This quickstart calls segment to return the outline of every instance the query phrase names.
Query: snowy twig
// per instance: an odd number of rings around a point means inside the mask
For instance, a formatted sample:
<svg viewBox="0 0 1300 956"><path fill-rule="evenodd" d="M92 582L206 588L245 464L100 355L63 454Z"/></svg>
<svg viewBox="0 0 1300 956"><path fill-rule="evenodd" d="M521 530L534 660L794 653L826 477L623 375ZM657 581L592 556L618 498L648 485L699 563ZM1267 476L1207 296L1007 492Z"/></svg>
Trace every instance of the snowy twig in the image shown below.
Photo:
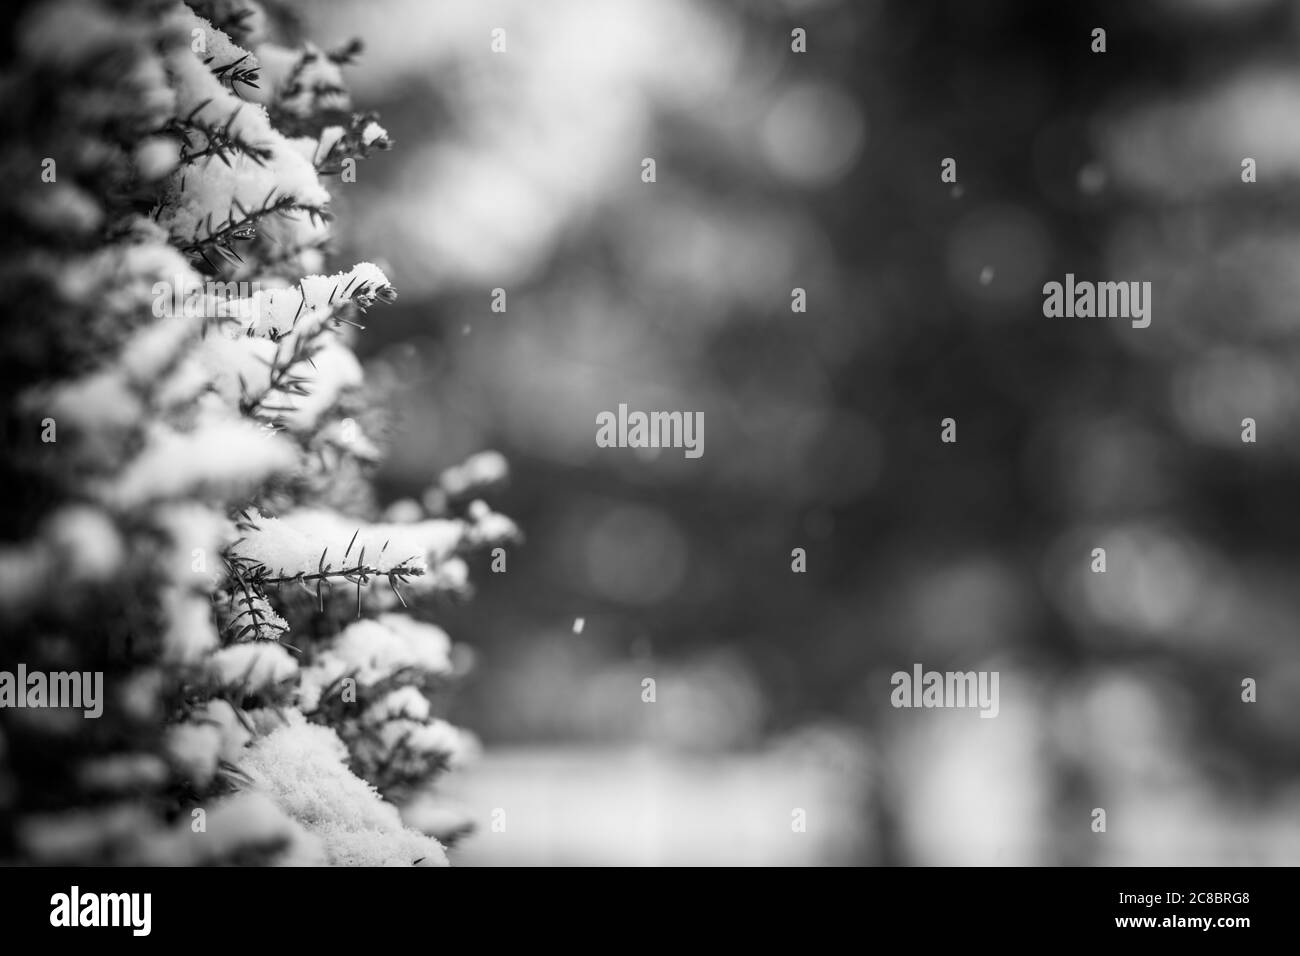
<svg viewBox="0 0 1300 956"><path fill-rule="evenodd" d="M230 570L241 593L234 601L243 603L245 610L235 615L230 619L229 626L233 627L240 620L247 617L249 622L241 627L233 636L233 640L238 641L251 631L256 638L266 638L266 631L272 632L271 637L275 637L288 631L288 627L268 620L259 607L258 600L265 601L265 595L254 588L243 575L237 563L231 563Z"/></svg>
<svg viewBox="0 0 1300 956"><path fill-rule="evenodd" d="M418 559L413 557L385 570L374 564L366 564L364 546L355 563L350 565L346 563L351 550L351 542L340 567L325 563L328 549L322 552L316 571L285 575L272 574L264 565L228 553L227 560L233 577L243 585L247 584L262 590L296 584L315 596L323 613L325 593L332 590L332 581L343 580L354 585L356 590L356 617L361 617L361 590L374 579L385 579L404 605L405 601L397 585L424 574L424 568L411 564Z"/></svg>
<svg viewBox="0 0 1300 956"><path fill-rule="evenodd" d="M181 136L184 143L179 159L180 164L188 165L205 158L215 156L230 166L229 155L233 152L243 153L262 166L273 157L273 151L267 146L250 142L232 131L241 106L235 109L223 125L214 125L199 119L199 115L212 101L205 100L183 119L174 120L164 130ZM192 138L196 135L202 138L202 145L191 150Z"/></svg>
<svg viewBox="0 0 1300 956"><path fill-rule="evenodd" d="M229 214L226 221L219 226L214 226L209 215L206 220L207 232L205 236L196 235L189 243L179 243L180 250L187 255L206 257L206 251L233 252L231 244L234 239L251 239L255 234L255 227L262 220L273 214L297 211L305 211L314 218L328 219L328 213L324 208L301 204L295 197L286 194L276 199L269 195L262 206L249 212L236 200L235 208L241 216L237 219L233 212Z"/></svg>
<svg viewBox="0 0 1300 956"><path fill-rule="evenodd" d="M287 357L282 358L282 342L277 342L276 354L270 361L270 371L267 389L255 396L246 394L241 398L240 409L243 414L250 417L257 417L260 411L292 411L292 408L268 405L267 400L274 393L302 396L309 394L307 386L312 380L306 377L292 374L292 370L302 362L312 363L312 358L322 347L318 339L325 329L321 326L312 335L295 339Z"/></svg>
<svg viewBox="0 0 1300 956"><path fill-rule="evenodd" d="M211 67L212 57L204 61L210 68L214 76L229 87L232 92L236 92L236 84L241 83L252 88L258 88L259 70L257 65L240 67L247 60L251 60L251 54L246 53L236 60L217 67Z"/></svg>
<svg viewBox="0 0 1300 956"><path fill-rule="evenodd" d="M314 165L319 175L338 175L342 173L345 160L368 159L374 152L391 149L392 142L387 133L377 122L377 113L353 113L346 127L338 127L344 130L323 155L318 157Z"/></svg>

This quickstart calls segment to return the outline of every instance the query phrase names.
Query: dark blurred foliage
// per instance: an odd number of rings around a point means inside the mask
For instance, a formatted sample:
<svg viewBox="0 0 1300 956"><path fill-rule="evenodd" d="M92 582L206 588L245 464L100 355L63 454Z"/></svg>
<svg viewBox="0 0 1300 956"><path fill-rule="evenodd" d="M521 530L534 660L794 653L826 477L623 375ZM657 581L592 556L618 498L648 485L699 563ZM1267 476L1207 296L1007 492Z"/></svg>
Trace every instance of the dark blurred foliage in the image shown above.
<svg viewBox="0 0 1300 956"><path fill-rule="evenodd" d="M482 446L505 453L513 480L496 501L529 535L504 574L479 573L484 599L446 618L480 653L480 670L456 714L496 744L653 740L689 751L741 750L801 726L832 726L861 742L872 767L859 860L893 862L1295 862L1300 855L1296 552L1300 519L1291 506L1300 428L1294 266L1300 243L1294 199L1300 168L1300 23L1294 3L774 2L694 4L393 4L364 9L400 26L374 39L378 86L363 91L402 149L367 166L346 201L365 222L355 247L388 255L403 299L362 337L394 410L386 497L417 495L433 474ZM994 722L890 710L888 675L917 661L935 669L1000 669L1003 713ZM619 405L704 411L706 452L700 460L594 447L595 413ZM1041 285L1070 271L1080 278L1153 282L1153 323L1043 317ZM651 719L636 692L641 676L660 676L662 704ZM493 57L487 35L497 25L510 30L510 53ZM1094 806L1112 813L1106 838L1088 832ZM1241 678L1260 680L1259 704L1240 702ZM958 420L958 444L939 442L941 418ZM808 54L789 53L793 27L808 30ZM939 181L942 158L957 159L957 187ZM658 183L639 181L641 157L657 159ZM1259 421L1259 443L1240 442L1244 416ZM1108 573L1089 573L1094 547L1107 548ZM1259 160L1259 183L1241 182L1244 156ZM808 313L791 313L791 288L807 289ZM791 573L793 547L808 549L808 573ZM508 312L489 311L494 287L508 290ZM1107 29L1107 52L1089 51L1096 26ZM339 24L363 15L344 3Z"/></svg>

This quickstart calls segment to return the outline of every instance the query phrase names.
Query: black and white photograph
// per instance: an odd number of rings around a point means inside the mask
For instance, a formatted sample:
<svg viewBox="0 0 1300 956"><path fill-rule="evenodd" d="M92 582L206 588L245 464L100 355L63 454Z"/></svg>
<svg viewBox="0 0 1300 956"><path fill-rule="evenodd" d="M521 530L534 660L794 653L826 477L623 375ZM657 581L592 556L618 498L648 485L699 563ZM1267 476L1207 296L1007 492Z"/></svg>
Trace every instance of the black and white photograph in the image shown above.
<svg viewBox="0 0 1300 956"><path fill-rule="evenodd" d="M976 868L1033 884L1109 870L1116 889L1060 903L1118 938L1172 927L1232 946L1251 938L1251 874L1300 865L1300 4L1294 0L186 0L17 0L0 51L0 390L0 876L48 875L50 903L4 922L150 935L147 894L110 906L115 871L166 885L211 868L842 868L922 874ZM1139 879L1149 867L1198 876Z"/></svg>

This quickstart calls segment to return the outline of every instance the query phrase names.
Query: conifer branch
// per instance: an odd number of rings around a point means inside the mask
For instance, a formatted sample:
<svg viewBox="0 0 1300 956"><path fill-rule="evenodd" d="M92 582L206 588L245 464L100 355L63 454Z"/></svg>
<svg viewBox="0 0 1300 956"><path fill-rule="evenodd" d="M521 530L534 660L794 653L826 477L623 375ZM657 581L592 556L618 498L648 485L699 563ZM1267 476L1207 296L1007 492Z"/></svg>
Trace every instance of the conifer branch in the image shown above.
<svg viewBox="0 0 1300 956"><path fill-rule="evenodd" d="M215 58L210 57L204 61L215 77L230 88L232 92L237 93L236 85L240 83L254 89L259 88L259 68L255 66L240 66L246 61L251 60L251 54L246 54L229 63L214 67L210 66Z"/></svg>
<svg viewBox="0 0 1300 956"><path fill-rule="evenodd" d="M244 610L231 617L227 627L234 628L237 622L246 618L248 622L239 628L233 635L232 640L241 641L251 631L255 638L266 638L266 632L270 630L272 639L288 631L287 627L267 620L257 603L258 599L265 602L266 596L263 590L248 580L238 562L227 562L240 594L232 596L232 603L243 602Z"/></svg>
<svg viewBox="0 0 1300 956"><path fill-rule="evenodd" d="M244 393L241 398L240 411L248 417L257 417L259 411L286 411L291 409L270 406L266 403L274 393L299 396L311 394L308 386L312 380L306 376L294 374L293 370L303 362L312 363L313 356L317 354L323 346L319 339L325 330L322 326L313 335L295 338L291 349L285 355L282 341L277 341L275 354L269 361L270 371L267 388L256 396L248 394L243 388L244 384L241 378L241 389Z"/></svg>
<svg viewBox="0 0 1300 956"><path fill-rule="evenodd" d="M343 170L343 162L348 159L358 160L370 158L375 152L391 149L393 143L386 133L366 143L365 133L372 124L377 124L377 114L371 113L355 113L350 116L343 135L338 139L324 155L318 158L315 165L319 175L339 175Z"/></svg>
<svg viewBox="0 0 1300 956"><path fill-rule="evenodd" d="M234 110L224 124L213 125L199 118L199 114L212 100L205 100L185 118L173 120L163 131L181 137L182 147L179 159L180 165L190 165L203 159L216 156L229 167L231 154L237 152L246 155L259 165L265 165L274 155L268 146L252 143L232 130L241 107Z"/></svg>
<svg viewBox="0 0 1300 956"><path fill-rule="evenodd" d="M364 561L364 547L355 564L347 564L347 553L339 567L325 561L329 550L322 551L316 572L301 572L291 575L274 574L259 562L228 553L226 559L233 578L242 586L253 587L264 592L268 587L277 589L289 585L297 585L311 592L312 586L320 609L324 611L325 596L330 593L337 582L342 581L355 586L357 615L361 617L361 590L375 579L387 579L390 586L401 597L397 585L424 574L426 570L411 563L419 559L414 556L386 570Z"/></svg>
<svg viewBox="0 0 1300 956"><path fill-rule="evenodd" d="M313 219L320 218L328 221L329 213L324 208L301 204L295 197L286 194L274 199L271 193L259 208L248 212L237 202L225 221L218 225L213 223L210 214L205 221L206 235L196 235L188 242L178 242L180 250L188 255L206 258L206 253L215 252L224 256L234 254L232 241L252 239L256 234L256 226L270 215L301 211L307 212Z"/></svg>

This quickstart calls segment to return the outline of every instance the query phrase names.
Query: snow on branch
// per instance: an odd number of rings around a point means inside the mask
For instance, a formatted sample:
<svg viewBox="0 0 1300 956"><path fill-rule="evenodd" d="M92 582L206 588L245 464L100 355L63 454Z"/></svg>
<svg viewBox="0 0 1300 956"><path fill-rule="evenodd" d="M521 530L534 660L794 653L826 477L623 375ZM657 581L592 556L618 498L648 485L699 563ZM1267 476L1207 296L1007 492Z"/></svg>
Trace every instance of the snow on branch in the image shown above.
<svg viewBox="0 0 1300 956"><path fill-rule="evenodd" d="M329 863L336 865L447 865L446 855L438 842L403 825L396 806L379 800L372 786L347 769L348 749L332 729L307 722L300 713L289 711L285 724L254 743L241 758L241 767L260 788L271 795L294 819L311 821L312 832L322 841Z"/></svg>
<svg viewBox="0 0 1300 956"><path fill-rule="evenodd" d="M396 292L381 269L372 263L362 262L350 270L328 276L310 275L289 286L258 291L246 298L230 301L222 311L225 316L239 322L247 334L279 338L301 328L304 333L313 331L329 319L356 325L344 315L344 306L353 306L364 312L377 303L390 303L396 300Z"/></svg>
<svg viewBox="0 0 1300 956"><path fill-rule="evenodd" d="M298 464L297 452L288 442L249 423L237 420L213 422L189 432L179 432L165 426L151 428L144 447L104 489L104 499L121 508L137 506L150 502L209 494L233 494L250 489L275 474L290 471Z"/></svg>
<svg viewBox="0 0 1300 956"><path fill-rule="evenodd" d="M263 106L240 99L187 47L171 50L165 60L176 90L176 112L186 133L197 132L207 141L197 150L202 153L222 144L239 143L251 149L216 150L177 169L154 216L181 250L198 259L212 254L234 255L233 241L252 237L260 222L271 215L298 212L323 218L330 196L320 183L312 163L273 127ZM248 65L248 54L212 28L209 23L182 6L170 21L187 36L195 28L223 38L219 71L234 84L247 77L236 64ZM217 133L217 142L202 133L206 130Z"/></svg>
<svg viewBox="0 0 1300 956"><path fill-rule="evenodd" d="M467 551L518 538L518 528L477 497L506 480L505 458L488 452L446 471L420 502L385 508L375 499L368 472L382 449L359 430L382 434L382 414L363 406L363 367L349 344L362 313L397 296L384 270L368 261L342 269L326 260L332 228L326 174L348 181L353 162L392 145L376 114L353 111L342 73L362 52L358 40L330 48L282 45L285 24L251 0L195 0L189 5L128 0L74 0L22 13L10 82L0 92L19 134L58 146L58 174L19 201L11 280L21 299L42 302L40 319L3 338L16 357L15 412L40 426L40 448L15 448L17 474L42 480L28 536L0 545L0 613L9 643L68 667L108 668L103 732L84 753L69 753L65 773L24 794L14 833L20 861L149 864L297 863L445 865L440 843L404 825L397 807L435 774L470 757L478 741L437 716L431 697L465 670L444 630L395 609L432 612L441 596L469 594ZM0 141L6 164L35 169L26 140ZM189 830L186 810L208 810L206 836ZM38 110L23 92L49 86Z"/></svg>

